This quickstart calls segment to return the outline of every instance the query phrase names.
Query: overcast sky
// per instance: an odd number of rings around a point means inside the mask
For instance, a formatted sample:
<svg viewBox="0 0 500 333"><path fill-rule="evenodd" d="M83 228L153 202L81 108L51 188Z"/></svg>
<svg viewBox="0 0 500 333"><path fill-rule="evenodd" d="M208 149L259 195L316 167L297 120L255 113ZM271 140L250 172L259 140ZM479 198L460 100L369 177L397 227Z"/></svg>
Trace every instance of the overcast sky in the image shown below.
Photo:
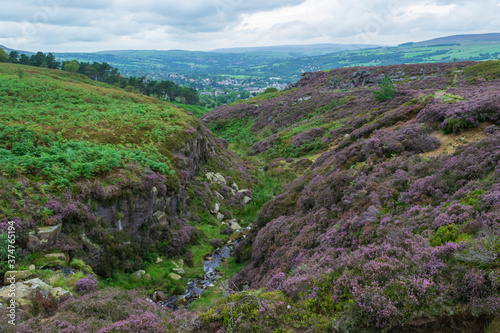
<svg viewBox="0 0 500 333"><path fill-rule="evenodd" d="M0 43L10 48L32 51L56 52L69 51L93 51L117 49L156 49L160 50L177 49L208 51L217 48L295 44L331 43L394 45L410 41L420 41L450 35L495 32L500 32L500 0L430 0L394 0L181 0L0 0Z"/></svg>

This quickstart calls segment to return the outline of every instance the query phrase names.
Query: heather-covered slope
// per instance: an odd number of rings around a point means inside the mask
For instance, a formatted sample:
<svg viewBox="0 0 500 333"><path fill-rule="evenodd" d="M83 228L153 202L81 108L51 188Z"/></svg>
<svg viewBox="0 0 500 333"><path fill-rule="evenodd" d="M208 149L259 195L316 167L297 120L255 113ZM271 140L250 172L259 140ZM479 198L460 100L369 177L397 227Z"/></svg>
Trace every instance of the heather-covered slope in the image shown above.
<svg viewBox="0 0 500 333"><path fill-rule="evenodd" d="M500 310L500 130L500 61L482 63L457 63L338 69L328 72L308 73L289 90L237 105L220 107L201 118L214 132L229 140L233 147L267 161L264 169L296 171L298 176L286 189L263 207L250 239L239 246L238 259L250 262L231 280L236 285L267 289L271 293L250 295L246 303L237 295L231 299L237 305L230 314L220 305L214 319L228 320L243 315L237 327L241 331L249 331L256 325L267 331L282 327L322 332L326 331L419 330L433 331L444 325L463 332L480 331ZM387 76L395 80L397 92L394 98L380 103L372 97L374 89ZM246 314L247 309L267 309L266 317ZM296 165L310 166L306 171Z"/></svg>

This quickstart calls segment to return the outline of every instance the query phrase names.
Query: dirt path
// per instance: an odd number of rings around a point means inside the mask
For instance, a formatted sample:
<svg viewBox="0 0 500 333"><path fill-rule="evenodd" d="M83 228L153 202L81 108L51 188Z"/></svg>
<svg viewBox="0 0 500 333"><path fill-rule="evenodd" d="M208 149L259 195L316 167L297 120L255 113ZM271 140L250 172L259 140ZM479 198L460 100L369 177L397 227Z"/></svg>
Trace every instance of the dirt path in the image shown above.
<svg viewBox="0 0 500 333"><path fill-rule="evenodd" d="M436 150L425 153L419 155L425 157L437 156L446 154L450 154L454 153L459 145L463 145L469 143L479 141L487 136L484 131L484 129L493 123L485 122L479 125L478 127L458 133L445 135L442 131L435 131L430 134L439 139L442 144Z"/></svg>

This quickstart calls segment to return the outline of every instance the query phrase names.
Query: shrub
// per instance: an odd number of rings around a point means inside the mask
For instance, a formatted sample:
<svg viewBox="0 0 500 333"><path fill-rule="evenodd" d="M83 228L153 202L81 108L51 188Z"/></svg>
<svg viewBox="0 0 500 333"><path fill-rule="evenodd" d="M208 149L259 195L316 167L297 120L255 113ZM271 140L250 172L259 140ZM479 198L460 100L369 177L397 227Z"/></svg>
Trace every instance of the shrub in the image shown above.
<svg viewBox="0 0 500 333"><path fill-rule="evenodd" d="M221 239L220 238L216 238L210 241L210 245L215 249L222 247L223 243Z"/></svg>
<svg viewBox="0 0 500 333"><path fill-rule="evenodd" d="M94 276L92 275L87 275L87 277L80 280L76 283L73 289L76 292L80 294L85 294L94 292L98 290L98 287L97 282Z"/></svg>
<svg viewBox="0 0 500 333"><path fill-rule="evenodd" d="M393 81L388 77L387 77L382 80L382 82L379 86L380 90L374 91L373 94L375 98L378 102L384 102L393 99L397 90L394 85Z"/></svg>
<svg viewBox="0 0 500 333"><path fill-rule="evenodd" d="M184 253L183 258L183 259L185 263L188 267L193 267L194 259L194 255L192 251L190 250L188 250Z"/></svg>
<svg viewBox="0 0 500 333"><path fill-rule="evenodd" d="M430 242L431 246L438 246L446 244L448 242L458 242L467 240L470 236L464 233L460 233L460 229L453 223L452 224L445 226L440 227L433 236Z"/></svg>
<svg viewBox="0 0 500 333"><path fill-rule="evenodd" d="M265 89L263 93L263 94L274 93L280 91L275 87L269 87Z"/></svg>

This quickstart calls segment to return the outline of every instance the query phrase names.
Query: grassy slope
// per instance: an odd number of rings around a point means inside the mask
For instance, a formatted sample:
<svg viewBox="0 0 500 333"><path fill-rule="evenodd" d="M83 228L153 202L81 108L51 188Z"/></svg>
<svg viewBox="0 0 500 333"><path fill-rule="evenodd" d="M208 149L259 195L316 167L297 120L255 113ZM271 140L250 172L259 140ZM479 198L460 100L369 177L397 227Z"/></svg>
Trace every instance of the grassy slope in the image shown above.
<svg viewBox="0 0 500 333"><path fill-rule="evenodd" d="M176 106L137 94L128 93L103 84L92 81L83 76L60 71L1 63L0 68L0 169L0 218L2 222L15 219L19 220L18 241L20 246L24 246L27 232L32 226L48 224L62 216L44 206L51 200L65 200L63 196L79 197L86 186L119 186L123 183L140 183L143 176L152 171L165 176L168 190L175 191L178 187L178 171L172 151L183 146L188 137L196 133L192 126L199 128L199 121ZM26 263L18 262L23 268Z"/></svg>
<svg viewBox="0 0 500 333"><path fill-rule="evenodd" d="M201 115L207 111L201 107L190 107L187 111L178 106L90 80L84 76L61 71L10 64L0 64L0 71L0 225L3 230L9 220L15 220L18 234L18 246L25 247L28 233L35 226L43 226L65 218L62 244L68 242L73 257L82 258L84 248L79 235L83 227L97 232L104 248L118 251L112 259L113 267L105 279L99 281L101 287L117 287L128 289L141 287L151 292L159 290L181 294L189 278L203 276L203 257L215 249L208 243L215 238L220 238L225 242L230 237L223 233L225 227L207 212L217 200L202 173L187 185L184 178L187 172L179 168L174 153L185 146L187 140L203 134L200 121L188 111ZM191 197L187 204L192 215L189 221L196 231L186 247L192 254L192 267L187 265L180 281L172 281L169 274L182 257L182 249L178 249L175 258L167 252L172 233L184 224L169 227L169 232L161 236L159 247L144 247L140 244L122 245L128 237L88 220L87 208L92 209L95 196L87 192L101 188L105 195L119 191L123 184L125 197L142 193L145 179L150 176L160 182L157 186L167 186L167 191L178 193L180 181ZM230 175L241 188L248 188L249 179L242 178L238 159L219 144L212 144L217 161L209 160L203 171L221 172L226 176ZM43 253L37 251L17 261L16 269L26 269L33 263L36 267L67 264L60 261L48 262ZM255 220L258 209L242 208L231 202L221 204L221 208L236 214L242 210L247 224ZM152 279L132 280L130 273L140 268L144 269ZM242 265L228 264L221 276L228 280ZM59 278L55 283L71 291L78 278L64 283ZM73 205L79 210L70 218L64 216L64 209ZM40 278L49 279L54 275L49 270L34 271ZM68 252L64 245L57 245L48 250ZM134 268L124 266L126 261L139 263ZM194 192L203 193L206 203ZM7 269L2 260L1 275ZM164 259L161 263L154 263L157 257ZM2 233L0 240L3 248L5 240ZM164 183L158 176L166 177Z"/></svg>

